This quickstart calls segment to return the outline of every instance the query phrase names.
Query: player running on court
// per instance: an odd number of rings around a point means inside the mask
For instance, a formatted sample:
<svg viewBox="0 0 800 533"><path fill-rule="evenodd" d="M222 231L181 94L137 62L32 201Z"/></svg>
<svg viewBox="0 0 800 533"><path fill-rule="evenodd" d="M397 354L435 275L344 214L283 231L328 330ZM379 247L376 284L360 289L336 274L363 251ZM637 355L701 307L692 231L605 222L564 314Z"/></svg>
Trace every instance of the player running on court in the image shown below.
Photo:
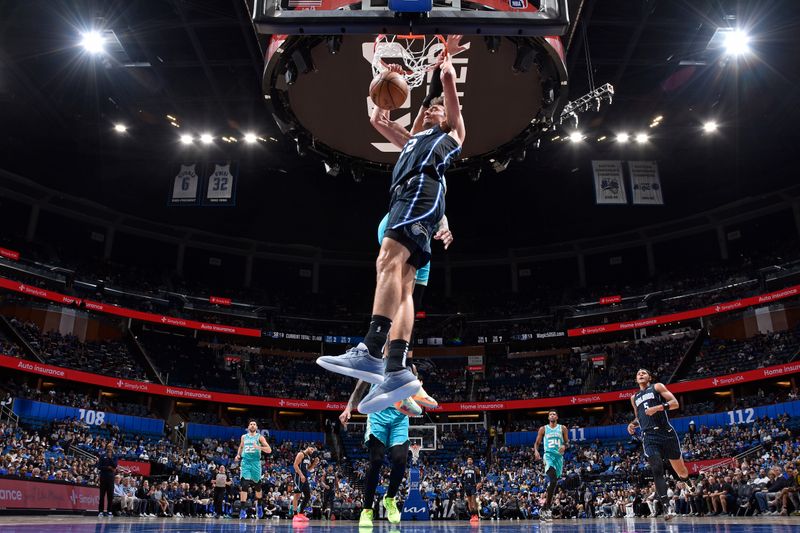
<svg viewBox="0 0 800 533"><path fill-rule="evenodd" d="M319 462L319 457L314 457L317 448L308 445L305 449L297 453L293 464L294 476L294 491L292 505L292 509L295 513L293 517L293 523L308 522L309 520L306 516L304 511L311 498L310 483L310 472L313 472Z"/></svg>
<svg viewBox="0 0 800 533"><path fill-rule="evenodd" d="M539 428L534 447L535 460L542 460L538 449L544 440L544 471L549 480L548 486L546 490L546 502L540 513L540 521L552 521L552 514L551 507L558 480L562 475L564 461L563 457L568 444L568 432L565 426L558 424L558 414L554 409L548 412L548 424Z"/></svg>
<svg viewBox="0 0 800 533"><path fill-rule="evenodd" d="M460 44L461 35L448 36L445 48L440 56L439 77L442 84L443 99L429 98L420 110L410 132L389 118L389 112L375 107L370 122L386 139L402 149L392 174L390 213L376 265L377 279L370 326L364 341L341 356L323 356L316 361L326 369L363 380L376 385L359 404L358 410L366 414L378 412L418 392L422 385L405 364L414 320L414 306L401 304L413 300L414 279L417 271L431 259L430 239L445 211L445 171L460 152L466 134L456 87L456 76L450 57L466 48ZM383 348L389 338L387 362L384 369ZM395 65L389 68L399 71L400 67Z"/></svg>
<svg viewBox="0 0 800 533"><path fill-rule="evenodd" d="M652 372L640 368L635 377L640 389L630 400L636 417L628 426L628 432L634 436L637 427L641 427L643 450L654 475L657 499L663 504L665 521L675 517L670 511L664 464L664 458L668 459L675 472L683 480L688 479L688 470L683 460L679 437L670 422L667 412L679 408L679 402L669 390L661 383L653 383Z"/></svg>
<svg viewBox="0 0 800 533"><path fill-rule="evenodd" d="M263 508L260 502L262 495L262 489L261 480L262 476L261 457L262 452L269 454L272 450L264 436L259 433L257 424L255 420L250 420L248 424L247 433L241 436L240 442L235 461L241 460L240 467L240 519L244 519L248 516L246 506L249 488L252 486L255 493L253 504L255 514L259 519L263 517Z"/></svg>

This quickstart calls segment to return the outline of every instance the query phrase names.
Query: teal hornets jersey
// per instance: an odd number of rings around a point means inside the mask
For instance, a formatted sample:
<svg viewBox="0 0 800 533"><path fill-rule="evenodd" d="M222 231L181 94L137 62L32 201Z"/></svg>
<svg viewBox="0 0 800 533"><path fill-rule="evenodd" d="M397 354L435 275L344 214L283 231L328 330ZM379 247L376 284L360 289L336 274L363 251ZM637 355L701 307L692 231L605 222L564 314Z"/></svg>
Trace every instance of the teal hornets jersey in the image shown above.
<svg viewBox="0 0 800 533"><path fill-rule="evenodd" d="M242 462L246 461L252 463L260 463L261 455L261 451L257 448L260 446L259 442L261 435L258 433L252 436L248 433L243 436L243 442L244 442L242 454Z"/></svg>
<svg viewBox="0 0 800 533"><path fill-rule="evenodd" d="M554 428L547 424L545 427L544 442L545 454L554 454L561 455L559 449L564 445L563 430L563 426L559 424Z"/></svg>

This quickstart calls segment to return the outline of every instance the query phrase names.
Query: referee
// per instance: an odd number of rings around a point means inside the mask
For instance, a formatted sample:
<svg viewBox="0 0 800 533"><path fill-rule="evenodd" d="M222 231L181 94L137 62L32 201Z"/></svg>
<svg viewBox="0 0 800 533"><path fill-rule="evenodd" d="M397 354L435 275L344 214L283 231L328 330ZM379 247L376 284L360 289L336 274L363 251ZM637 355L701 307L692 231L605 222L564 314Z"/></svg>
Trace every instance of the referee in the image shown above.
<svg viewBox="0 0 800 533"><path fill-rule="evenodd" d="M98 459L97 466L99 473L99 512L98 516L112 516L112 505L114 490L114 483L117 467L117 461L114 457L114 452L113 445L109 444L106 448L106 455ZM107 510L104 514L104 497L107 503Z"/></svg>
<svg viewBox="0 0 800 533"><path fill-rule="evenodd" d="M636 418L628 425L628 432L634 436L637 427L641 428L644 454L653 472L657 496L663 506L665 520L670 520L675 515L669 512L669 504L663 459L668 459L671 465L680 478L685 481L688 477L688 470L683 460L679 438L676 431L671 425L667 412L679 408L679 402L669 390L661 383L653 383L652 373L645 369L639 369L635 378L640 389L631 399Z"/></svg>

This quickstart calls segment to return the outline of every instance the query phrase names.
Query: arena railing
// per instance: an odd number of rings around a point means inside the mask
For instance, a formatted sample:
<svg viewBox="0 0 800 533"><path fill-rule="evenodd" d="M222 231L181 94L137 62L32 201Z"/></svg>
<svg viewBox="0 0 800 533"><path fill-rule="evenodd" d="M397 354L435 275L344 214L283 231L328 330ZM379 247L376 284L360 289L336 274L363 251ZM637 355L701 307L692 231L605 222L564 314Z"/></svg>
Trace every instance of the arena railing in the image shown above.
<svg viewBox="0 0 800 533"><path fill-rule="evenodd" d="M346 406L346 401L336 402L286 398L277 398L217 392L177 387L94 374L35 362L6 355L0 355L0 367L42 376L118 390L163 396L174 398L225 404L319 411L342 411ZM460 413L549 408L563 406L577 406L605 404L628 400L636 391L631 389L599 393L525 400L511 400L441 403L436 411L442 413ZM676 394L695 391L723 388L800 373L800 362L794 362L731 374L672 384L669 389Z"/></svg>
<svg viewBox="0 0 800 533"><path fill-rule="evenodd" d="M212 323L165 315L134 310L111 304L66 295L26 284L0 276L0 288L89 311L99 312L141 321L216 333L255 337L269 336L273 333L259 329ZM793 285L776 291L690 310L628 321L568 329L565 335L574 337L629 330L696 319L718 314L726 313L794 297L800 295L800 285Z"/></svg>

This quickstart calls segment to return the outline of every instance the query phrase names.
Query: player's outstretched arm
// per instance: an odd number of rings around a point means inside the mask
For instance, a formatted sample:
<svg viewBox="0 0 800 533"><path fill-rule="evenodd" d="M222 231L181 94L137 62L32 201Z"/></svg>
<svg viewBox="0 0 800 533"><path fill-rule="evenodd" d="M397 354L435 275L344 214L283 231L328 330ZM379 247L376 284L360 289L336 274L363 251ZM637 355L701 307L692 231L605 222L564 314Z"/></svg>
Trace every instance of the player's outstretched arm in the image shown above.
<svg viewBox="0 0 800 533"><path fill-rule="evenodd" d="M403 148L411 135L407 130L394 121L389 118L389 111L375 106L370 117L370 124L390 142L399 148ZM389 65L389 70L395 72L402 74L402 70L399 65Z"/></svg>
<svg viewBox="0 0 800 533"><path fill-rule="evenodd" d="M339 419L343 426L346 426L350 419L352 411L356 406L362 397L365 395L369 388L369 383L359 380L353 390L344 411L340 414Z"/></svg>
<svg viewBox="0 0 800 533"><path fill-rule="evenodd" d="M456 74L451 59L452 55L456 52L464 49L460 42L462 35L449 35L447 38L447 55L445 56L441 66L441 79L443 90L445 111L447 116L447 122L452 132L454 132L459 143L463 144L465 139L465 127L463 118L461 112L459 99L456 86Z"/></svg>

